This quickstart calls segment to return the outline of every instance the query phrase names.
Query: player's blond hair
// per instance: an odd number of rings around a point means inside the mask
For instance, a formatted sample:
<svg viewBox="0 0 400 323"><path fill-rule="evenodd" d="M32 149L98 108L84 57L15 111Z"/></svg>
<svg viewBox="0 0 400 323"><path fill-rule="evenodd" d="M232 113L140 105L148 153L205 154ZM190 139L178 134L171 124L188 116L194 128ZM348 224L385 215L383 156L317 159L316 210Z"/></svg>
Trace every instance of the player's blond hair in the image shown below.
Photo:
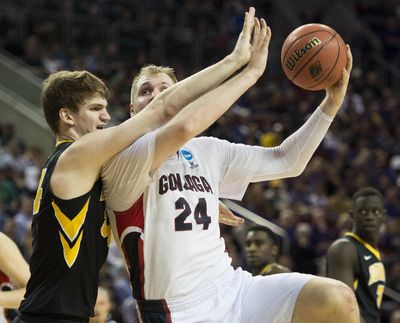
<svg viewBox="0 0 400 323"><path fill-rule="evenodd" d="M174 83L178 82L177 81L177 80L174 69L170 67L166 66L158 66L151 64L145 66L141 68L139 72L133 79L131 87L131 102L132 104L134 98L137 94L137 84L140 78L145 75L152 75L156 74L163 73L169 76Z"/></svg>
<svg viewBox="0 0 400 323"><path fill-rule="evenodd" d="M43 82L42 87L41 98L42 106L46 120L52 131L56 134L58 133L59 121L59 112L61 108L68 108L75 112L78 112L78 106L83 103L86 99L95 95L99 95L107 100L108 96L108 89L102 80L87 71L61 71L52 74Z"/></svg>

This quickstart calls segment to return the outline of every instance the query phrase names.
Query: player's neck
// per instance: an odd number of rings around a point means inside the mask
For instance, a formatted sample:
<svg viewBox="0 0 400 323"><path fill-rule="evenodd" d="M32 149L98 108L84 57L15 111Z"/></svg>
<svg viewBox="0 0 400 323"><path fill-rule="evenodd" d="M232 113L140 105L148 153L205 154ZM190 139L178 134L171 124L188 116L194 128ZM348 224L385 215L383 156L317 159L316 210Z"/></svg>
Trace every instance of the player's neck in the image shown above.
<svg viewBox="0 0 400 323"><path fill-rule="evenodd" d="M79 138L75 138L72 136L57 134L56 137L56 142L55 144L56 146L60 144L61 143L66 142L70 142L74 141Z"/></svg>
<svg viewBox="0 0 400 323"><path fill-rule="evenodd" d="M365 242L372 246L372 247L376 249L378 244L378 236L374 233L366 233L352 232L355 234L359 237Z"/></svg>

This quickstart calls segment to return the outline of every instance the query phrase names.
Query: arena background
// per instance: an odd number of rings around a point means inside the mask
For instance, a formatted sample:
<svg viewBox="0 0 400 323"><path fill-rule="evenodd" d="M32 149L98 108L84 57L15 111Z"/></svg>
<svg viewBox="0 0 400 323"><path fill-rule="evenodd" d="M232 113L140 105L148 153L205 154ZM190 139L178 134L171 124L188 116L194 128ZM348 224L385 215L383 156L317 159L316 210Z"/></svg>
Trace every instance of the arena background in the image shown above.
<svg viewBox="0 0 400 323"><path fill-rule="evenodd" d="M259 17L265 17L273 33L267 70L262 79L237 102L233 108L205 133L235 142L273 146L279 143L301 125L322 97L324 92L307 92L293 86L284 76L280 64L280 49L286 36L297 26L312 22L324 23L334 28L352 48L354 64L348 95L328 134L302 175L298 178L251 185L241 205L285 229L289 238L289 249L280 261L295 271L325 275L324 255L330 243L352 226L349 215L352 194L360 187L371 184L385 195L388 218L380 243L389 286L400 292L400 103L400 2L395 0L311 1L181 0L101 0L95 1L79 0L0 0L0 229L15 240L28 260L30 253L30 238L31 205L41 167L54 143L53 137L44 120L39 99L41 81L50 73L63 69L76 70L87 69L103 79L111 89L110 110L115 125L128 117L129 93L131 78L143 64L151 63L173 66L181 79L220 59L231 51L241 27L243 12L251 5L255 6ZM113 319L119 322L133 322L130 289L122 261L116 249L112 248L100 282L112 292L114 301ZM235 266L246 267L243 256L243 228L233 230L223 226L222 231ZM400 305L386 297L382 308L383 322L399 322L392 317Z"/></svg>

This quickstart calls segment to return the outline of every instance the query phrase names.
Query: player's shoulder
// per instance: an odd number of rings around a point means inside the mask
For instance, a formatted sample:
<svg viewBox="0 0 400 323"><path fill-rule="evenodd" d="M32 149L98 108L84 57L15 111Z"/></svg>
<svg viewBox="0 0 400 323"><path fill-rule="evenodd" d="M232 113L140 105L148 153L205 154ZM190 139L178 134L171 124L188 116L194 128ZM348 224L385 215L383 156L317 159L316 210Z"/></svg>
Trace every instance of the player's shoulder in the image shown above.
<svg viewBox="0 0 400 323"><path fill-rule="evenodd" d="M346 237L342 237L334 241L328 249L327 254L327 259L328 263L331 262L340 262L344 261L349 262L354 262L357 256L357 250L354 244Z"/></svg>
<svg viewBox="0 0 400 323"><path fill-rule="evenodd" d="M220 139L215 137L207 136L200 136L202 137L197 137L190 140L187 144L188 147L192 146L195 147L201 147L206 150L208 151L217 150L218 152L222 152L222 150L227 149L233 145L235 145L224 139Z"/></svg>
<svg viewBox="0 0 400 323"><path fill-rule="evenodd" d="M346 236L339 238L333 242L329 248L329 250L333 250L342 251L355 248L354 247L354 243Z"/></svg>
<svg viewBox="0 0 400 323"><path fill-rule="evenodd" d="M276 263L274 263L271 267L271 268L268 274L288 273L291 272L290 269L280 264Z"/></svg>

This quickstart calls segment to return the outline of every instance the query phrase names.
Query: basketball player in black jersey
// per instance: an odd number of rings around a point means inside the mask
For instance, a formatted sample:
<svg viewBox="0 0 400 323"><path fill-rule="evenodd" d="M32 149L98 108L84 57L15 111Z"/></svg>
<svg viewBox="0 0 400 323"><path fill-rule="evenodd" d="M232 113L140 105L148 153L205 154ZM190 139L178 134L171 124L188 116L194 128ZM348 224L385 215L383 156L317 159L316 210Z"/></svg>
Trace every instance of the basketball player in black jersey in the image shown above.
<svg viewBox="0 0 400 323"><path fill-rule="evenodd" d="M385 271L381 259L380 253L377 247L380 230L384 222L386 215L383 198L382 194L375 189L367 187L356 192L353 198L353 205L351 213L354 222L352 232L346 233L344 237L339 239L332 244L327 253L327 262L328 276L342 281L354 289L361 314L362 322L371 323L377 323L381 322L380 315L380 307L384 290L385 282Z"/></svg>
<svg viewBox="0 0 400 323"><path fill-rule="evenodd" d="M155 129L167 121L188 104L217 86L248 62L251 52L250 41L254 17L254 8L246 14L247 25L245 24L233 52L218 63L180 82L166 90L150 103L148 108L120 125L112 128L105 129L110 117L107 111L108 89L102 81L87 71L73 72L58 72L51 75L43 82L42 97L42 105L46 119L56 138L56 147L44 166L39 183L34 205L32 230L33 238L33 252L30 265L31 277L28 283L25 298L20 307L21 314L14 322L87 322L92 314L97 295L99 271L106 258L110 236L110 231L106 216L100 176L101 167L108 159L129 145L146 132Z"/></svg>
<svg viewBox="0 0 400 323"><path fill-rule="evenodd" d="M277 261L280 251L279 238L271 229L261 226L255 225L250 227L246 234L245 249L246 261L252 274L255 275L262 275L262 276L280 273L285 273L290 272L289 268L280 265Z"/></svg>

